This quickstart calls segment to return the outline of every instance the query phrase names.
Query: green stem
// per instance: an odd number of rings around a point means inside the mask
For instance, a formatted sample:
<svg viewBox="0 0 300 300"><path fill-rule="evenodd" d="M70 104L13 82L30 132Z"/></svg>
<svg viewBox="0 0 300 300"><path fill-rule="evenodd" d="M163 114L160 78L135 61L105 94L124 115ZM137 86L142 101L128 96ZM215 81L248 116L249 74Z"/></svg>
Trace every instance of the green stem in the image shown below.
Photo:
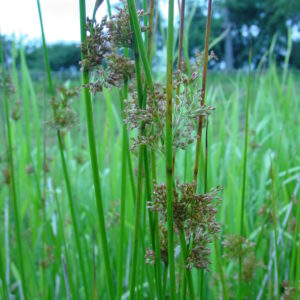
<svg viewBox="0 0 300 300"><path fill-rule="evenodd" d="M21 281L25 299L28 299L28 295L27 286L25 278L23 255L23 247L21 233L21 222L20 218L19 213L18 201L16 193L16 185L15 181L14 164L13 149L11 133L9 114L8 95L8 91L7 91L5 74L4 59L3 48L2 43L2 39L0 36L0 48L1 64L4 102L5 116L7 131L8 146L8 150L10 173L10 187L11 195L13 206L15 222L16 229L17 243L17 247L21 277ZM5 286L5 281L3 281L3 286Z"/></svg>
<svg viewBox="0 0 300 300"><path fill-rule="evenodd" d="M140 27L140 25L134 0L127 0L129 12L136 42L143 65L145 73L147 83L151 91L154 92L154 86L151 73L150 65L147 56L146 50L144 44Z"/></svg>
<svg viewBox="0 0 300 300"><path fill-rule="evenodd" d="M167 50L167 87L166 110L166 180L166 190L167 212L168 241L168 255L169 273L170 279L171 299L175 299L176 292L175 269L174 246L173 219L173 155L172 144L173 146L172 138L172 94L173 90L172 81L173 46L174 20L174 0L169 0L168 23Z"/></svg>
<svg viewBox="0 0 300 300"><path fill-rule="evenodd" d="M279 255L277 242L278 240L278 235L277 224L276 215L277 217L276 210L275 196L274 189L274 176L273 172L272 161L271 162L271 171L270 169L271 177L271 188L272 208L272 222L274 233L275 256L276 266L275 265L276 270L277 282L278 282L277 287L278 288L276 292L277 296L277 299L280 300L280 285L279 283L281 282L279 276L280 276L279 267Z"/></svg>
<svg viewBox="0 0 300 300"><path fill-rule="evenodd" d="M298 274L297 273L297 268L298 270L300 262L296 259L297 257L297 240L300 248L299 232L300 222L300 201L298 200L296 211L296 224L294 234L292 250L291 263L290 276L290 280L295 282L295 284L297 284L297 280L295 280L294 275ZM295 290L297 291L296 287Z"/></svg>
<svg viewBox="0 0 300 300"><path fill-rule="evenodd" d="M248 117L249 113L250 91L251 69L252 54L252 50L250 48L249 57L249 63L248 78L247 91L246 108L245 129L244 153L243 164L243 175L241 203L241 214L240 223L240 236L244 236L244 217L245 199L246 181L247 165L247 161L248 139ZM239 299L243 299L242 282L242 258L240 255L239 260Z"/></svg>
<svg viewBox="0 0 300 300"><path fill-rule="evenodd" d="M180 240L180 244L182 252L184 264L184 266L186 265L186 261L188 254L188 249L186 245L186 242L184 233L183 229L180 229L179 234ZM185 268L185 274L189 292L190 298L191 300L196 299L194 294L194 290L191 271L192 270ZM184 293L185 295L185 292Z"/></svg>
<svg viewBox="0 0 300 300"><path fill-rule="evenodd" d="M219 270L219 274L221 282L222 289L223 299L226 300L228 299L227 287L226 286L223 269L222 263L222 259L220 253L220 251L218 243L218 240L215 236L214 239L214 244L216 256L218 268Z"/></svg>
<svg viewBox="0 0 300 300"><path fill-rule="evenodd" d="M114 299L114 290L113 285L111 268L109 258L109 254L107 238L105 222L104 217L104 213L101 188L99 171L97 157L97 153L95 139L95 133L93 119L92 106L91 95L88 88L84 88L84 94L86 109L86 118L87 124L89 145L90 155L94 185L97 208L99 227L105 268L106 270L106 275L110 299ZM80 12L80 19L81 41L82 43L86 37L85 25L86 15L85 0L79 0ZM82 75L82 81L85 86L89 83L89 76L87 70L83 70ZM82 59L84 58L84 54L82 52Z"/></svg>
<svg viewBox="0 0 300 300"><path fill-rule="evenodd" d="M127 130L127 126L125 122L123 122L122 133L123 134L122 141L122 155L121 178L121 198L120 221L120 227L119 256L118 279L117 284L118 282L117 291L118 291L117 295L117 299L121 299L122 293L123 262L124 254L123 256L124 251L125 229L125 215L126 193L126 178L127 166L128 146L127 142L128 138ZM127 79L124 83L124 92L123 96L120 95L121 112L123 112L124 106L124 99L127 99L128 93L128 84ZM124 56L127 57L128 55L128 50L124 48Z"/></svg>
<svg viewBox="0 0 300 300"><path fill-rule="evenodd" d="M83 282L85 295L86 299L89 299L89 293L87 280L86 275L82 249L81 247L77 222L75 211L74 204L69 176L64 154L62 141L61 134L60 130L57 130L57 137L61 159L63 170L64 178L66 186L67 194L71 213L72 223L74 230L76 246L79 258L79 260ZM38 11L39 15L40 25L42 36L43 47L47 76L50 93L53 97L55 94L50 68L47 50L43 24L42 14L39 0L37 0Z"/></svg>
<svg viewBox="0 0 300 300"><path fill-rule="evenodd" d="M205 45L204 58L203 71L202 80L201 101L201 106L204 106L205 102L205 94L206 86L207 70L208 60L209 40L210 30L211 16L211 12L212 0L209 0L208 6L208 10L206 26ZM203 117L199 116L198 128L197 135L198 136L196 146L196 152L194 166L194 171L193 178L195 182L197 182L198 170L199 159L200 155L201 141L202 135Z"/></svg>
<svg viewBox="0 0 300 300"><path fill-rule="evenodd" d="M77 220L75 212L74 204L71 190L71 186L68 172L65 157L63 151L63 147L61 135L59 131L57 131L57 137L59 145L59 149L62 163L63 171L67 192L71 214L72 221L74 232L76 245L78 253L80 266L82 273L84 287L86 299L89 299L88 285L86 277L85 267L82 250L80 242L78 226Z"/></svg>
<svg viewBox="0 0 300 300"><path fill-rule="evenodd" d="M130 298L134 300L135 287L136 275L137 271L138 253L139 240L140 218L141 213L142 181L142 172L143 158L144 146L141 145L139 149L138 162L138 177L137 194L135 206L135 220L134 233L133 250L133 254L131 270L130 294Z"/></svg>

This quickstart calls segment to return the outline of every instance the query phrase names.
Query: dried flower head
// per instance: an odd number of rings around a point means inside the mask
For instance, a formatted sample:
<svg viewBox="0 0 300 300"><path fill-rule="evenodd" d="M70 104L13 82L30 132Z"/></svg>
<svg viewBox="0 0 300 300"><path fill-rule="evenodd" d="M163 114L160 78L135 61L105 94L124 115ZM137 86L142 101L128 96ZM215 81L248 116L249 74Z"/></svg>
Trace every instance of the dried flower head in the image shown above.
<svg viewBox="0 0 300 300"><path fill-rule="evenodd" d="M81 45L82 51L84 55L84 59L80 62L83 69L91 70L95 67L101 65L104 59L105 54L110 51L110 47L108 34L105 31L105 26L107 21L107 17L104 17L99 25L96 21L92 22L88 17L86 28L87 32L87 36L84 41Z"/></svg>
<svg viewBox="0 0 300 300"><path fill-rule="evenodd" d="M195 129L199 116L206 118L214 109L213 107L200 104L201 93L200 89L195 88L199 74L195 72L189 77L181 71L175 71L173 78L173 88L175 97L173 97L173 108L172 119L173 131L173 151L175 152L180 149L184 150L198 138ZM131 130L139 128L143 122L145 129L145 136L140 135L132 141L131 150L140 145L145 144L152 148L164 153L165 149L165 125L166 103L166 89L165 85L156 83L154 89L154 94L148 90L147 97L147 106L141 109L138 103L138 96L136 92L131 93L131 97L125 101L125 121Z"/></svg>
<svg viewBox="0 0 300 300"><path fill-rule="evenodd" d="M229 237L228 235L223 243L223 244L225 251L225 257L231 259L237 259L246 257L249 254L253 252L254 247L254 243L251 242L247 239L241 236L237 236L231 235Z"/></svg>
<svg viewBox="0 0 300 300"><path fill-rule="evenodd" d="M178 180L176 183L176 189L173 190L173 213L175 229L177 231L183 229L186 240L190 240L193 236L193 243L191 251L187 261L187 267L190 268L194 267L206 269L210 263L209 256L210 252L208 246L213 236L220 231L220 227L216 220L216 216L217 210L214 206L221 200L216 194L222 189L218 187L205 194L196 194L196 182L180 184ZM154 183L153 201L148 203L148 207L153 211L157 211L163 224L167 224L166 201L166 185L164 184L158 185Z"/></svg>
<svg viewBox="0 0 300 300"><path fill-rule="evenodd" d="M14 106L11 112L11 116L14 121L18 121L21 117L21 102L19 101L17 101Z"/></svg>
<svg viewBox="0 0 300 300"><path fill-rule="evenodd" d="M10 77L5 74L5 79L6 87L8 94L12 94L15 93L16 89L12 81L11 77ZM4 87L3 80L2 70L0 70L0 90L3 90Z"/></svg>
<svg viewBox="0 0 300 300"><path fill-rule="evenodd" d="M287 281L283 281L281 284L281 291L282 289L281 298L279 299L284 300L292 300L296 299L296 287L292 285L291 284L291 283ZM299 296L300 290L300 281L298 281L298 286L297 284L298 292L297 290Z"/></svg>
<svg viewBox="0 0 300 300"><path fill-rule="evenodd" d="M244 258L242 264L243 264L242 273L242 277L244 281L248 282L254 277L257 267L261 266L254 253L255 252L252 252Z"/></svg>
<svg viewBox="0 0 300 300"><path fill-rule="evenodd" d="M108 29L110 38L110 42L112 43L113 47L118 48L124 47L128 48L132 48L133 46L133 33L130 25L129 18L129 14L126 2L122 1L124 5L124 8L116 7L117 11L117 14L113 15L110 20L106 22L106 25Z"/></svg>
<svg viewBox="0 0 300 300"><path fill-rule="evenodd" d="M66 85L57 87L57 92L55 96L51 98L51 104L53 108L53 119L49 122L57 129L64 129L70 127L76 123L77 119L77 114L74 110L71 105L74 97L78 94L77 89L73 88L69 88L67 84Z"/></svg>
<svg viewBox="0 0 300 300"><path fill-rule="evenodd" d="M87 37L81 46L85 58L82 60L81 64L84 69L94 72L94 76L95 80L84 86L90 89L92 93L102 92L103 88L119 87L127 80L131 79L135 73L134 62L132 59L123 56L119 54L120 48L132 48L133 44L133 33L130 25L128 8L126 1L122 1L122 7L116 7L117 11L109 20L105 17L102 19L100 24L87 18ZM140 18L145 15L143 11L139 11L138 14Z"/></svg>
<svg viewBox="0 0 300 300"><path fill-rule="evenodd" d="M11 181L11 174L9 165L6 166L6 167L2 169L3 182L5 185L9 185Z"/></svg>

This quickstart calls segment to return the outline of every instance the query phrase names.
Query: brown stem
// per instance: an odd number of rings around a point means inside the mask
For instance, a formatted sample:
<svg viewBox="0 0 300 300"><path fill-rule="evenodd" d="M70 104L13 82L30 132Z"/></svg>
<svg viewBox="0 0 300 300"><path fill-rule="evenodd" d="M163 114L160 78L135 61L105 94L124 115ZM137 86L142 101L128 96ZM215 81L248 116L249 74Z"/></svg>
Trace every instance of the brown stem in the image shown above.
<svg viewBox="0 0 300 300"><path fill-rule="evenodd" d="M212 0L209 0L208 7L208 12L206 25L205 46L204 60L203 71L202 81L201 100L201 106L204 106L205 102L205 90L206 86L207 70L208 59L209 37L210 32L211 14L211 8ZM195 160L193 177L194 181L197 181L198 171L198 167L200 151L202 134L203 122L204 121L202 116L199 116L199 120L197 134L198 138L197 139Z"/></svg>
<svg viewBox="0 0 300 300"><path fill-rule="evenodd" d="M180 6L180 1L178 0L178 5L180 12L180 22L179 41L178 56L178 60L177 69L180 70L182 69L182 55L183 43L184 25L185 7L185 0L182 0L182 2ZM174 152L173 159L173 173L174 171L175 167L175 163L176 157L175 159L175 154ZM178 86L176 92L177 97L179 96L180 88L180 86Z"/></svg>

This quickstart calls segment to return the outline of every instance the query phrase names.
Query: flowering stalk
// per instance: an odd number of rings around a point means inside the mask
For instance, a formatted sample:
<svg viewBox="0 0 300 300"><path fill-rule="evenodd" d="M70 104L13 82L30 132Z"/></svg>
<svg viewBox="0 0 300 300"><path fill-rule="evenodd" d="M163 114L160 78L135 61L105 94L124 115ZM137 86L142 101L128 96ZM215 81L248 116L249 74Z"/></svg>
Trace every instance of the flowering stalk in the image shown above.
<svg viewBox="0 0 300 300"><path fill-rule="evenodd" d="M104 263L106 271L106 275L108 286L109 295L110 299L114 299L114 290L113 285L111 268L109 258L109 254L107 238L105 222L104 217L104 213L101 188L99 171L97 159L97 153L95 139L95 133L93 119L92 107L91 94L86 86L84 89L84 95L86 107L86 117L88 133L89 146L93 177L96 200L99 226L100 233L102 245L102 249L104 258ZM81 39L82 44L86 37L85 25L86 23L86 17L85 0L79 0L80 12L80 19ZM82 81L84 85L88 85L89 79L88 70L84 67L82 74ZM84 55L81 51L82 59L84 61Z"/></svg>

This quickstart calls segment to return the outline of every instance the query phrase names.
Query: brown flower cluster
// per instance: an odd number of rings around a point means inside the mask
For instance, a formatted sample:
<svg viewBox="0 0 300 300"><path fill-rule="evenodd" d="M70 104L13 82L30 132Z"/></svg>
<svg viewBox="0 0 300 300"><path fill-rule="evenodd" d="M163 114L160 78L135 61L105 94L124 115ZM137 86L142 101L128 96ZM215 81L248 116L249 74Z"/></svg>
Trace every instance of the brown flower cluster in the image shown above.
<svg viewBox="0 0 300 300"><path fill-rule="evenodd" d="M6 75L5 76L6 87L8 94L12 94L15 93L16 89L10 77ZM2 72L0 69L0 90L3 90L4 89L3 78Z"/></svg>
<svg viewBox="0 0 300 300"><path fill-rule="evenodd" d="M234 236L232 235L227 237L223 243L224 248L225 252L224 257L233 260L237 260L241 257L243 266L242 273L242 277L247 283L251 280L255 274L256 269L262 265L257 259L254 253L254 248L255 244L251 242L247 239L241 236Z"/></svg>
<svg viewBox="0 0 300 300"><path fill-rule="evenodd" d="M180 149L184 150L197 139L197 134L195 130L199 116L207 117L214 109L213 107L200 104L201 93L201 89L197 89L199 73L195 72L189 77L181 71L175 71L173 78L173 92L174 90L172 119L173 131L173 151L175 152ZM145 125L145 135L133 139L131 150L142 144L145 144L152 148L164 153L165 137L166 92L165 85L156 83L153 94L148 89L147 98L147 108L140 108L138 104L138 96L136 92L132 93L130 98L125 101L126 106L124 110L126 116L125 121L130 129L139 129L142 123Z"/></svg>
<svg viewBox="0 0 300 300"><path fill-rule="evenodd" d="M99 24L87 18L86 31L87 29L87 36L84 41L81 45L82 51L84 55L84 59L80 62L83 69L91 70L95 67L101 65L104 59L104 55L110 50L109 37L105 30L105 26L107 21L107 17L104 17Z"/></svg>
<svg viewBox="0 0 300 300"><path fill-rule="evenodd" d="M219 204L220 199L217 195L221 188L212 189L209 193L203 194L196 194L196 182L180 184L177 180L173 196L173 212L175 231L183 230L186 240L191 241L191 250L188 257L186 267L190 268L194 267L199 268L206 269L210 262L209 257L210 251L207 245L210 243L213 236L220 231L220 227L216 220L217 210L215 206ZM167 221L166 204L166 188L165 184L158 185L154 183L153 201L147 205L151 210L159 212L161 223L166 225ZM163 239L161 239L161 243L164 244ZM167 235L163 236L168 240L167 239Z"/></svg>
<svg viewBox="0 0 300 300"><path fill-rule="evenodd" d="M84 87L89 87L93 94L103 91L103 88L119 87L127 80L131 79L135 75L134 60L119 54L121 48L133 48L133 34L129 20L129 14L126 2L122 0L123 8L117 7L117 12L109 21L107 17L102 18L100 24L87 18L87 37L81 46L85 58L81 61L82 68L93 72L94 81ZM143 16L144 12L142 11L138 11L139 16Z"/></svg>
<svg viewBox="0 0 300 300"><path fill-rule="evenodd" d="M55 96L51 98L51 105L53 108L53 119L48 122L57 129L63 129L73 126L77 121L77 114L74 110L71 105L74 97L78 94L77 89L73 88L69 88L66 86L60 86L57 88L57 92Z"/></svg>

